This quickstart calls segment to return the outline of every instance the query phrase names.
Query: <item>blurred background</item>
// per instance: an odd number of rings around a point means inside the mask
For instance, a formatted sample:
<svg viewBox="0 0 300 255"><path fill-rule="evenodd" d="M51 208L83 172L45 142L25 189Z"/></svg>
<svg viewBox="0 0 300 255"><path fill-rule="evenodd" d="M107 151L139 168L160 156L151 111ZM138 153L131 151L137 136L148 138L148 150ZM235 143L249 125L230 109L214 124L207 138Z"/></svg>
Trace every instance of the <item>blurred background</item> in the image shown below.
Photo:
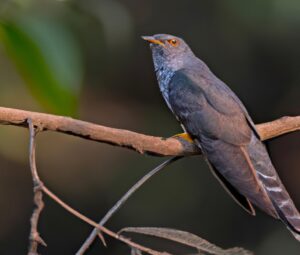
<svg viewBox="0 0 300 255"><path fill-rule="evenodd" d="M190 45L194 52L208 64L214 72L232 88L245 104L256 123L266 122L287 115L300 115L300 32L300 2L296 0L266 0L262 1L216 0L165 1L153 0L71 0L67 1L43 0L0 0L0 106L65 115L113 127L128 129L147 134L167 137L180 132L180 127L164 103L159 91L153 69L149 47L139 36L159 33L168 33L183 37ZM222 247L242 246L259 254L299 254L300 246L282 224L259 212L257 217L251 217L235 204L211 174L201 157L192 157L175 163L142 187L110 221L107 226L116 231L125 226L151 226L176 228L194 233ZM37 156L39 172L46 185L68 203L97 222L105 213L133 183L164 159L141 155L131 151L56 133L46 132L37 137ZM32 212L32 185L28 162L28 129L0 125L0 254L25 254L27 250L30 216ZM41 254L74 254L89 233L91 228L69 214L45 196L46 205L40 220L39 231L49 247L40 249ZM300 131L267 142L274 164L296 204L300 209L300 156ZM129 249L118 242L108 239L109 248L103 248L98 240L88 254L129 254Z"/></svg>

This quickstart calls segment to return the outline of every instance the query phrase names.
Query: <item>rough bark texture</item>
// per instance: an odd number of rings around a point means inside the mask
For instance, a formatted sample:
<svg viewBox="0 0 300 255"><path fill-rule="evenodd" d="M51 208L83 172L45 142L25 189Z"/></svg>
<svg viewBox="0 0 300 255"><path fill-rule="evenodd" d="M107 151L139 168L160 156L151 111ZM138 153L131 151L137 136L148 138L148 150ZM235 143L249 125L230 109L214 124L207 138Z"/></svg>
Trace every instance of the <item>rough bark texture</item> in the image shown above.
<svg viewBox="0 0 300 255"><path fill-rule="evenodd" d="M195 145L180 138L168 138L156 137L142 134L127 130L113 128L95 124L67 117L21 110L9 108L0 107L0 124L12 125L28 127L27 120L31 119L34 126L43 131L49 130L50 131L60 132L80 137L86 139L122 147L126 147L141 153L146 153L158 156L184 156L196 154L201 154L201 152ZM283 134L298 130L300 130L300 116L295 117L284 117L274 121L256 125L258 131L263 141Z"/></svg>

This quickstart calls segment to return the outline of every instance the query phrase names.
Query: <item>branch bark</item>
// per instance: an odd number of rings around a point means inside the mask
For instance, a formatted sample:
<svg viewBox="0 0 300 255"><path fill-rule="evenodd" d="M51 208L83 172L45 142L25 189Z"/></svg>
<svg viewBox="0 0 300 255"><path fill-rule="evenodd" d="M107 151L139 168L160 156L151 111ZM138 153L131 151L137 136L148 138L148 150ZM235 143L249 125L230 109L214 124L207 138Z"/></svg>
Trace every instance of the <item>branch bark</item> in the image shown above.
<svg viewBox="0 0 300 255"><path fill-rule="evenodd" d="M43 131L47 130L52 131L59 132L80 137L86 139L118 146L128 148L140 153L145 153L157 156L186 156L190 155L201 154L201 152L195 145L177 137L165 138L146 135L126 130L107 127L67 117L35 112L27 111L16 109L0 107L0 124L13 125L18 126L27 127L27 120L31 119L34 126ZM284 117L274 121L256 125L257 130L260 135L262 140L266 140L280 135L298 130L300 130L300 116L294 117Z"/></svg>

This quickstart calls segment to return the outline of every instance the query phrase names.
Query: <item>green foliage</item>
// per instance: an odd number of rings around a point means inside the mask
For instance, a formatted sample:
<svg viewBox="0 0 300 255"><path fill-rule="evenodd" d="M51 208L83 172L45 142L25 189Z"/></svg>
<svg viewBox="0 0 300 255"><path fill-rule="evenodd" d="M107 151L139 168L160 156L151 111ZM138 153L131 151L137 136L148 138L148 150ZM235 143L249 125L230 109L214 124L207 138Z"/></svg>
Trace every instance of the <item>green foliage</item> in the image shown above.
<svg viewBox="0 0 300 255"><path fill-rule="evenodd" d="M46 110L59 114L72 115L76 114L78 97L82 79L82 71L81 60L78 48L69 30L59 22L43 17L31 17L27 15L26 18L20 18L16 20L8 20L0 23L0 39L4 44L7 52L25 81L28 88L34 96Z"/></svg>

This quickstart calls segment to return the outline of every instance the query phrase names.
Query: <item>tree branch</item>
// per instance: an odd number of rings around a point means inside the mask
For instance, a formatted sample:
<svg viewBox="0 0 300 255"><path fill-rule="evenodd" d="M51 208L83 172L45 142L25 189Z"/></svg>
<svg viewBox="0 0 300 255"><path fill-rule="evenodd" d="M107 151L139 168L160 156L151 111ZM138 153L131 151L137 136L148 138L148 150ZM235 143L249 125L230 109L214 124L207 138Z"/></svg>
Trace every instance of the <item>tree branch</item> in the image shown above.
<svg viewBox="0 0 300 255"><path fill-rule="evenodd" d="M43 192L72 214L106 234L125 243L135 249L151 254L168 254L156 251L138 244L106 228L101 223L100 225L81 214L66 204L50 191L39 178L36 167L35 150L35 138L37 131L44 131L48 130L76 136L86 139L110 144L131 149L141 153L146 153L158 156L185 156L197 154L201 154L201 152L194 144L182 139L179 137L172 137L167 139L145 135L126 130L111 128L67 117L8 108L0 107L0 124L28 127L30 132L30 150L29 157L34 189L34 202L36 207L33 211L31 219L30 243L29 245L28 254L33 255L37 254L38 244L46 245L39 235L37 227L40 214L43 208L42 192ZM300 130L300 116L295 117L286 117L267 123L255 125L263 141L293 131ZM117 205L109 211L108 216L104 218L102 223L106 221L127 199L145 180L141 180L117 203Z"/></svg>
<svg viewBox="0 0 300 255"><path fill-rule="evenodd" d="M31 228L30 232L29 241L28 255L38 255L38 245L41 244L44 246L47 246L41 237L38 231L38 223L40 215L44 207L42 189L43 184L40 179L38 175L36 167L35 150L35 141L36 131L30 119L27 120L30 133L29 156L30 167L32 176L33 183L34 201L35 207L32 214L30 222L31 222Z"/></svg>
<svg viewBox="0 0 300 255"><path fill-rule="evenodd" d="M35 208L32 215L31 220L31 229L29 238L30 242L28 251L28 255L38 255L38 245L41 244L47 246L46 244L40 236L37 228L40 214L43 209L44 205L42 198L43 192L54 201L76 217L104 233L126 244L132 248L152 255L172 255L166 252L160 252L134 242L127 238L106 228L106 227L99 225L94 221L74 209L63 201L51 191L47 188L41 180L38 174L36 163L35 142L36 133L40 130L35 128L33 122L30 118L26 121L30 132L29 159L32 176L34 189L34 196ZM113 210L109 215L114 214ZM176 160L175 157L172 161ZM107 215L107 220L109 217ZM117 210L118 208L114 209Z"/></svg>
<svg viewBox="0 0 300 255"><path fill-rule="evenodd" d="M128 190L117 202L104 216L99 222L98 225L103 226L107 223L107 222L121 207L132 195L134 193L147 181L154 175L173 162L181 158L180 156L176 156L165 161L164 162L153 169L148 173L145 175ZM89 248L96 238L99 233L101 234L97 228L94 228L90 235L88 237L77 252L76 251L76 255L83 255Z"/></svg>
<svg viewBox="0 0 300 255"><path fill-rule="evenodd" d="M146 135L126 130L107 127L67 117L21 110L9 108L0 107L0 124L4 124L27 127L27 119L31 119L33 125L43 131L47 130L64 133L80 137L86 139L131 149L141 153L146 153L158 156L186 156L202 153L196 146L180 138L165 138ZM284 117L274 121L262 124L256 125L258 131L262 140L268 139L287 133L298 130L300 130L300 116L295 117Z"/></svg>
<svg viewBox="0 0 300 255"><path fill-rule="evenodd" d="M153 255L171 255L170 253L157 251L139 244L134 242L127 238L114 232L103 226L99 225L94 221L74 209L63 201L46 187L44 185L41 187L43 192L47 195L53 200L67 211L79 219L90 225L109 236L126 244L129 246L146 253Z"/></svg>

